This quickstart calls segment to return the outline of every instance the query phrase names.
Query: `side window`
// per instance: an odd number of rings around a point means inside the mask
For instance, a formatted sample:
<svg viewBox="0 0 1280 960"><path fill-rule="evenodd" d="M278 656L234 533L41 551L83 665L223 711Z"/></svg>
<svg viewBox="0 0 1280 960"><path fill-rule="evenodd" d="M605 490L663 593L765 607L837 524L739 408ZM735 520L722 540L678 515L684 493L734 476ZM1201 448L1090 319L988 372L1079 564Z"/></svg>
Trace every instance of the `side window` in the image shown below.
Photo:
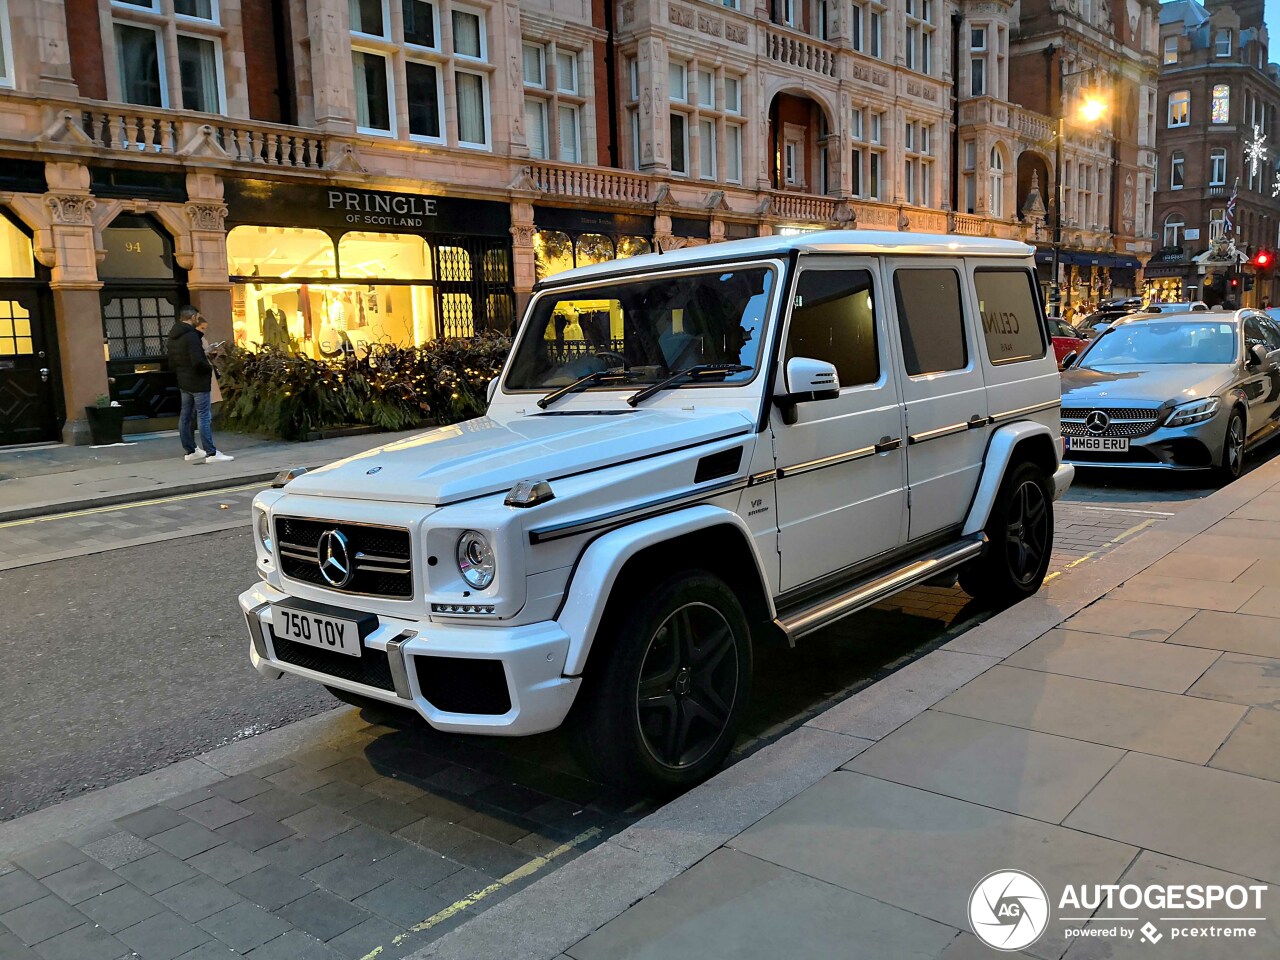
<svg viewBox="0 0 1280 960"><path fill-rule="evenodd" d="M1246 342L1250 345L1261 344L1269 351L1280 349L1280 332L1269 319L1258 316L1251 316L1246 318L1244 326Z"/></svg>
<svg viewBox="0 0 1280 960"><path fill-rule="evenodd" d="M925 269L902 269L895 272L894 285L905 367L908 375L914 376L961 369L968 363L959 275L954 269L929 268Z"/></svg>
<svg viewBox="0 0 1280 960"><path fill-rule="evenodd" d="M787 359L797 356L830 362L836 367L841 388L876 382L880 372L875 320L874 290L870 273L865 270L806 270L801 274L796 290L796 298L790 324L786 353Z"/></svg>
<svg viewBox="0 0 1280 960"><path fill-rule="evenodd" d="M989 358L993 364L999 364L1038 359L1044 356L1046 346L1040 324L1035 289L1029 271L1015 269L978 269L973 272L981 320Z"/></svg>
<svg viewBox="0 0 1280 960"><path fill-rule="evenodd" d="M1275 350L1280 349L1280 328L1270 319L1266 317L1261 317L1260 324L1267 344L1268 350Z"/></svg>

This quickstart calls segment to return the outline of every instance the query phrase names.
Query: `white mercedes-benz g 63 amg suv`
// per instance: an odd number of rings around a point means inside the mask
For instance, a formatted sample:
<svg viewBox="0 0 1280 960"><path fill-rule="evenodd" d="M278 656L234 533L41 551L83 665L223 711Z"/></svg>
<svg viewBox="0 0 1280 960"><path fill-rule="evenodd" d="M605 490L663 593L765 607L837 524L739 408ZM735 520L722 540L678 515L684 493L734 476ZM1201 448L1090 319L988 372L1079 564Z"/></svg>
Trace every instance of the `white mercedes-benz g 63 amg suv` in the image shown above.
<svg viewBox="0 0 1280 960"><path fill-rule="evenodd" d="M1053 502L1070 484L1074 469L1061 461L1059 378L1039 298L1031 247L1013 241L856 231L743 240L612 262L560 274L539 282L483 418L431 430L311 472L290 471L253 502L258 583L238 598L249 627L252 663L266 677L290 673L322 683L345 701L403 705L443 732L525 736L569 723L585 759L605 779L658 791L684 788L714 773L730 749L748 700L754 643L790 643L911 585L955 575L973 595L1007 604L1037 591L1047 570L1053 535Z"/></svg>

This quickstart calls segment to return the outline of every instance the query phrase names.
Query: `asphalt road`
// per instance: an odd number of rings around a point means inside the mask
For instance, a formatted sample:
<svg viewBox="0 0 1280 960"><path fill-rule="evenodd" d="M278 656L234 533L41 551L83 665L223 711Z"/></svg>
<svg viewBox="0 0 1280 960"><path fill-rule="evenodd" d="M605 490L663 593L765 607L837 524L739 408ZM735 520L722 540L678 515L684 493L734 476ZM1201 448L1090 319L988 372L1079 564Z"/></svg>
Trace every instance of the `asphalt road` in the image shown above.
<svg viewBox="0 0 1280 960"><path fill-rule="evenodd" d="M321 687L294 679L266 682L250 667L246 653L248 640L235 598L252 573L252 546L247 530L181 539L0 572L0 595L5 598L0 649L0 675L6 679L0 709L0 819L6 819L80 793L150 771L224 743L313 714L334 704Z"/></svg>
<svg viewBox="0 0 1280 960"><path fill-rule="evenodd" d="M7 679L0 710L0 821L126 779L333 707L335 702L322 687L293 678L264 681L248 665L244 627L234 599L252 573L252 550L247 527L0 571L0 593L6 600L0 644L0 675ZM907 661L924 653L989 615L956 588L927 587L909 592L808 639L796 650L765 650L758 657L753 706L737 753L748 752ZM1058 512L1064 539L1096 522L1099 530L1056 563L1101 550L1128 526L1163 519L1214 489L1173 475L1095 473L1083 473ZM487 746L508 756L537 763L552 755L557 766L570 767L560 734L529 740L489 740ZM464 756L476 739L458 738L457 753ZM1275 451L1251 456L1251 466Z"/></svg>

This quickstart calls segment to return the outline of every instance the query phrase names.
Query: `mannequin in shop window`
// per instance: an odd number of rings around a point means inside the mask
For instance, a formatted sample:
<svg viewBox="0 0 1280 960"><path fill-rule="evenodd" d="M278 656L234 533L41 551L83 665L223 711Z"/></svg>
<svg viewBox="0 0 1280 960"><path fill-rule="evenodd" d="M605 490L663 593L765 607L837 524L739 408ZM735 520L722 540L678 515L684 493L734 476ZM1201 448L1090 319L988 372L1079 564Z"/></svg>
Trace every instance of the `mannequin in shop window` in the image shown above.
<svg viewBox="0 0 1280 960"><path fill-rule="evenodd" d="M291 345L287 322L284 312L273 307L268 307L263 315L262 324L262 339L264 347L285 352L291 351Z"/></svg>

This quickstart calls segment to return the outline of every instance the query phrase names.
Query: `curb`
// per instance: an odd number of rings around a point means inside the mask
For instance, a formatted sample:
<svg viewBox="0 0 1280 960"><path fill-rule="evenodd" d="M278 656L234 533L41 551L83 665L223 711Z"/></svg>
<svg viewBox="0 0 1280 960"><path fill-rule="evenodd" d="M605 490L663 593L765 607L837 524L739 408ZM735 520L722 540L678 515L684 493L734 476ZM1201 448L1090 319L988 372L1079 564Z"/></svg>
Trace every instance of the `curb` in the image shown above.
<svg viewBox="0 0 1280 960"><path fill-rule="evenodd" d="M73 500L50 502L0 510L0 523L55 515L102 507L159 499L167 497L218 490L237 485L271 481L279 472L279 468L271 470L147 488Z"/></svg>
<svg viewBox="0 0 1280 960"><path fill-rule="evenodd" d="M410 956L409 960L549 960L555 958L885 736L1204 531L1280 481L1280 459L1268 463L1088 565L1055 580L1038 595L1000 613L947 644L837 704L785 736L675 800Z"/></svg>

